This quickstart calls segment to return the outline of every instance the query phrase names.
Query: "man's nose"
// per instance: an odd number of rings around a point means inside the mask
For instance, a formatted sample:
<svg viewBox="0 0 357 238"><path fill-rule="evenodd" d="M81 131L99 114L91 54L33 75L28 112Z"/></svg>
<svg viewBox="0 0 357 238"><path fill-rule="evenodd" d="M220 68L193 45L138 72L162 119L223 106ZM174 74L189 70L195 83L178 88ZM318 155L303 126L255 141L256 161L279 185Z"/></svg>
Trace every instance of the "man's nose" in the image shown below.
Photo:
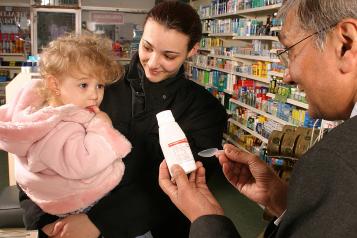
<svg viewBox="0 0 357 238"><path fill-rule="evenodd" d="M284 72L283 82L287 84L295 84L295 83L292 78L290 74L289 68L286 68Z"/></svg>

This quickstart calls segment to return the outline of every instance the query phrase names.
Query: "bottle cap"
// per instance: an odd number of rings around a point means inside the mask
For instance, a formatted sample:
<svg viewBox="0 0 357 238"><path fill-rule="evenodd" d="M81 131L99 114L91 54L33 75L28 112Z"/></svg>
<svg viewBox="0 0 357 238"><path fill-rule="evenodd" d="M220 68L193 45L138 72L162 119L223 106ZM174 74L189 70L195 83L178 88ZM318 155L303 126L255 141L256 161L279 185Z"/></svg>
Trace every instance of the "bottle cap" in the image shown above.
<svg viewBox="0 0 357 238"><path fill-rule="evenodd" d="M175 120L171 111L172 110L166 110L164 111L163 111L157 114L156 115L159 127L167 123L171 122L175 122Z"/></svg>

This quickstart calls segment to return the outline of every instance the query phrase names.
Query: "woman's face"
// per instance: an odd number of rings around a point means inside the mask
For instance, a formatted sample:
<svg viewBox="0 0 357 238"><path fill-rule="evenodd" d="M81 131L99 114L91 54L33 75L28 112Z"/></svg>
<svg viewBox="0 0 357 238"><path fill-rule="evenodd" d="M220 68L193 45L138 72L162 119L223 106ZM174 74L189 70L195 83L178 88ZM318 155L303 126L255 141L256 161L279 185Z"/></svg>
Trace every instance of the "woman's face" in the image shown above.
<svg viewBox="0 0 357 238"><path fill-rule="evenodd" d="M153 20L149 18L145 25L143 35L139 47L139 55L140 61L145 71L146 77L152 82L160 82L176 74L187 57L192 55L195 50L188 52L187 48L189 40L188 36L182 33L172 29L169 29Z"/></svg>

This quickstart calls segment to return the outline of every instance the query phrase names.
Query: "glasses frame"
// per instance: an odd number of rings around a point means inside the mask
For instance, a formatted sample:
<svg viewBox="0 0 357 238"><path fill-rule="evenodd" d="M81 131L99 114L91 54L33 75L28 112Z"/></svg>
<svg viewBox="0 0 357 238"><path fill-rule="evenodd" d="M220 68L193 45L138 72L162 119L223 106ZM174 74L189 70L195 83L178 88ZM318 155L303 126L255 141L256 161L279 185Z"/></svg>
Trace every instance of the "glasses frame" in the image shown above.
<svg viewBox="0 0 357 238"><path fill-rule="evenodd" d="M290 46L285 48L286 49L277 50L277 54L276 54L280 61L284 66L288 67L289 63L288 55L288 51L292 49L293 47L306 40L315 35L325 31L329 30L337 25L338 24L334 24L330 26L319 31L313 33L307 36ZM283 55L285 54L286 56Z"/></svg>

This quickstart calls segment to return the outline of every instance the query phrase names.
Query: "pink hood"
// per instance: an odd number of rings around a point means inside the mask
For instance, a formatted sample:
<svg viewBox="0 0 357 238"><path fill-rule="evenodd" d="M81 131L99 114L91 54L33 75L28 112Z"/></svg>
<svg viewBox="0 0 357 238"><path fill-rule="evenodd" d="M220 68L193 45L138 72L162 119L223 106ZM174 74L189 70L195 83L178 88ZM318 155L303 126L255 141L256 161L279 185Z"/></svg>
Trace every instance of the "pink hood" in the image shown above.
<svg viewBox="0 0 357 238"><path fill-rule="evenodd" d="M62 214L74 211L88 206L102 197L116 186L121 180L124 170L124 165L121 159L130 152L131 145L127 139L110 125L96 118L95 114L73 105L68 105L57 107L42 107L45 102L39 93L39 88L42 84L42 80L32 80L20 91L12 102L0 107L0 148L16 155L16 178L18 183L31 199L35 202L45 211L52 214Z"/></svg>

